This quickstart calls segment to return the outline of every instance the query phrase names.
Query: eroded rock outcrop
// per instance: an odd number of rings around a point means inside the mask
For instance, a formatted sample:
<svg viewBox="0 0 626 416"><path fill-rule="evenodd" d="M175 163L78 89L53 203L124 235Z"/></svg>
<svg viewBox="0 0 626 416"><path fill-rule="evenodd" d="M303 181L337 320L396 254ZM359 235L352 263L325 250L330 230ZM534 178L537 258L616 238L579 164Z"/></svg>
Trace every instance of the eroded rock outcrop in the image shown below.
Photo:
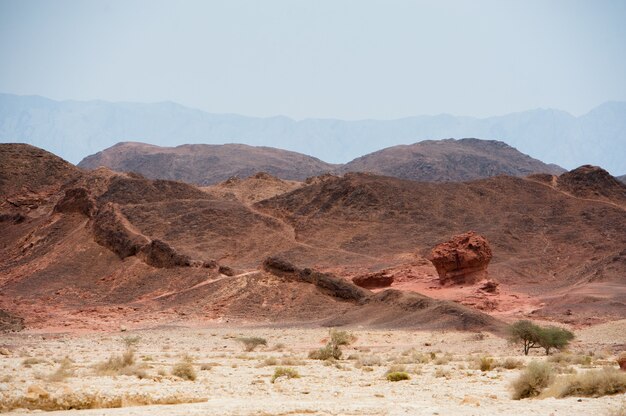
<svg viewBox="0 0 626 416"><path fill-rule="evenodd" d="M393 276L388 275L384 272L378 272L374 273L370 273L354 277L351 281L356 285L368 289L382 288L391 286L394 280Z"/></svg>
<svg viewBox="0 0 626 416"><path fill-rule="evenodd" d="M88 217L92 217L96 210L96 204L87 189L80 187L67 189L64 196L56 205L54 209L57 212L62 212L66 213L71 212L78 212Z"/></svg>
<svg viewBox="0 0 626 416"><path fill-rule="evenodd" d="M94 240L99 244L109 249L118 255L122 259L137 254L142 247L150 242L145 236L133 232L130 228L128 222L112 203L107 203L99 209L99 210L93 221L93 228Z"/></svg>
<svg viewBox="0 0 626 416"><path fill-rule="evenodd" d="M373 293L346 280L327 273L321 273L308 268L300 269L283 259L276 257L269 257L263 263L263 269L267 272L288 279L309 283L314 285L327 294L337 298L354 301L360 301L369 297Z"/></svg>
<svg viewBox="0 0 626 416"><path fill-rule="evenodd" d="M167 243L161 240L156 239L145 245L139 250L138 257L142 259L147 264L154 267L161 268L186 267L196 265L189 256L179 254ZM201 262L197 265L200 266Z"/></svg>
<svg viewBox="0 0 626 416"><path fill-rule="evenodd" d="M492 257L492 251L486 239L482 236L472 231L455 236L449 241L438 245L432 249L429 259L435 267L439 275L441 285L472 284L487 278L487 267Z"/></svg>

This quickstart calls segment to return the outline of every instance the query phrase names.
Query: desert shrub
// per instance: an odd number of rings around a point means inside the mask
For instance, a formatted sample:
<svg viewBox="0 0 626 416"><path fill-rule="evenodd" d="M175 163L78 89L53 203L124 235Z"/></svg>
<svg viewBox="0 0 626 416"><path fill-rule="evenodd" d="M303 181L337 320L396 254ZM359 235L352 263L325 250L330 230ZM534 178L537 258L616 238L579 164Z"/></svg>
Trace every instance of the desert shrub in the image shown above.
<svg viewBox="0 0 626 416"><path fill-rule="evenodd" d="M506 358L506 359L497 363L497 367L499 367L507 369L520 369L524 367L524 362L521 360L516 359L512 358Z"/></svg>
<svg viewBox="0 0 626 416"><path fill-rule="evenodd" d="M448 378L450 377L450 373L449 371L442 368L437 368L434 375L435 375L436 378Z"/></svg>
<svg viewBox="0 0 626 416"><path fill-rule="evenodd" d="M309 359L323 360L340 359L342 355L341 349L337 346L331 345L333 344L329 342L327 345L319 349L310 351L308 355Z"/></svg>
<svg viewBox="0 0 626 416"><path fill-rule="evenodd" d="M494 359L490 357L481 357L478 362L478 368L483 372L489 371L493 369L494 367Z"/></svg>
<svg viewBox="0 0 626 416"><path fill-rule="evenodd" d="M286 347L284 343L276 343L271 349L271 350L276 351L281 351L285 349Z"/></svg>
<svg viewBox="0 0 626 416"><path fill-rule="evenodd" d="M288 379L295 378L299 378L300 376L297 370L287 367L277 367L271 379L271 382L274 383L278 378L283 377L290 378Z"/></svg>
<svg viewBox="0 0 626 416"><path fill-rule="evenodd" d="M66 357L59 363L59 367L52 373L47 376L48 381L57 382L64 381L65 379L74 375L73 362L70 358Z"/></svg>
<svg viewBox="0 0 626 416"><path fill-rule="evenodd" d="M383 363L380 357L373 355L369 355L367 356L360 356L355 364L355 367L359 368L364 366L369 367L375 366L379 366Z"/></svg>
<svg viewBox="0 0 626 416"><path fill-rule="evenodd" d="M435 358L434 363L436 365L443 365L447 364L452 360L452 356L449 354L445 354L445 355Z"/></svg>
<svg viewBox="0 0 626 416"><path fill-rule="evenodd" d="M607 367L600 370L590 370L577 374L566 376L561 376L550 389L549 395L560 398L570 396L596 397L626 393L626 373L620 371L614 368Z"/></svg>
<svg viewBox="0 0 626 416"><path fill-rule="evenodd" d="M387 380L393 382L401 381L406 380L410 380L410 377L408 373L399 371L400 372L392 372L387 374L386 377Z"/></svg>
<svg viewBox="0 0 626 416"><path fill-rule="evenodd" d="M265 359L261 362L262 366L274 366L278 364L278 359L275 357L269 357Z"/></svg>
<svg viewBox="0 0 626 416"><path fill-rule="evenodd" d="M65 392L59 395L46 394L36 395L29 394L8 398L0 402L0 412L10 411L16 409L41 410L45 411L68 410L97 409L95 408L119 408L127 406L156 405L154 404L172 404L204 402L207 398L189 397L185 397L178 394L162 397L155 398L151 395L145 394L137 394L103 395L100 393Z"/></svg>
<svg viewBox="0 0 626 416"><path fill-rule="evenodd" d="M532 361L520 375L517 379L513 381L512 386L513 394L512 398L515 400L537 396L553 381L554 377L553 369L550 364L544 362Z"/></svg>
<svg viewBox="0 0 626 416"><path fill-rule="evenodd" d="M592 357L588 355L581 355L565 353L561 352L548 357L548 361L559 364L566 364L589 365L592 363Z"/></svg>
<svg viewBox="0 0 626 416"><path fill-rule="evenodd" d="M340 346L346 346L351 344L355 342L357 338L355 335L347 331L339 331L331 328L330 333L330 342L335 345Z"/></svg>
<svg viewBox="0 0 626 416"><path fill-rule="evenodd" d="M32 357L31 358L27 358L22 361L21 365L27 368L31 367L32 365L43 364L41 363L46 363L47 361L43 359Z"/></svg>
<svg viewBox="0 0 626 416"><path fill-rule="evenodd" d="M259 337L240 337L236 339L243 344L245 351L249 352L254 351L254 349L261 345L267 346L267 340L263 338Z"/></svg>
<svg viewBox="0 0 626 416"><path fill-rule="evenodd" d="M340 346L348 345L355 341L356 337L352 334L346 331L339 331L332 329L329 332L329 341L325 346L317 350L310 351L308 357L312 359L324 360L341 359L342 353Z"/></svg>
<svg viewBox="0 0 626 416"><path fill-rule="evenodd" d="M180 378L184 380L195 381L197 377L197 375L191 361L188 359L183 359L183 360L175 364L172 369L171 373L175 376Z"/></svg>
<svg viewBox="0 0 626 416"><path fill-rule="evenodd" d="M128 348L130 348L135 346L140 343L141 338L138 336L126 336L128 337L123 337L122 340L123 344Z"/></svg>
<svg viewBox="0 0 626 416"><path fill-rule="evenodd" d="M549 326L547 327L541 327L539 334L539 340L538 342L541 347L545 349L546 355L549 355L551 349L554 348L558 349L562 349L568 345L574 338L574 334L572 332L565 329L553 326Z"/></svg>
<svg viewBox="0 0 626 416"><path fill-rule="evenodd" d="M111 355L108 360L97 365L96 364L96 369L99 374L104 375L114 375L119 374L130 373L131 368L135 365L135 359L134 350L129 348L121 355Z"/></svg>
<svg viewBox="0 0 626 416"><path fill-rule="evenodd" d="M297 358L297 357L290 356L286 356L280 359L280 365L285 366L298 366L303 365L305 364L303 360Z"/></svg>
<svg viewBox="0 0 626 416"><path fill-rule="evenodd" d="M616 360L618 364L622 370L626 370L626 352L622 352L617 358Z"/></svg>
<svg viewBox="0 0 626 416"><path fill-rule="evenodd" d="M392 373L407 372L406 366L401 364L396 364L389 367L385 374L387 375Z"/></svg>

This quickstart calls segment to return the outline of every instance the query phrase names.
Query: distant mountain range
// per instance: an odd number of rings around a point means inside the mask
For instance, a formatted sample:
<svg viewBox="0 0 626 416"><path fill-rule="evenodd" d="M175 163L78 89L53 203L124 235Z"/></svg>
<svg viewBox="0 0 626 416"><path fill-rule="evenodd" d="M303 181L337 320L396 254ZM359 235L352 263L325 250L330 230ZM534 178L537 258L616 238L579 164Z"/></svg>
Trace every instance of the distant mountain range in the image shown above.
<svg viewBox="0 0 626 416"><path fill-rule="evenodd" d="M220 144L225 143L240 143L257 146L270 146L307 154L332 163L344 163L368 153L399 144L409 144L428 139L475 137L500 140L535 158L571 169L584 164L600 165L615 175L626 173L626 102L606 102L578 118L560 110L540 109L481 119L448 115L420 116L385 121L377 120L346 121L330 119L307 119L298 121L285 117L258 118L231 114L212 114L168 102L151 104L131 103L113 103L101 101L57 101L37 96L22 96L0 93L0 142L25 142L47 149L74 163L89 155L122 141L140 141L162 146L173 146L190 143Z"/></svg>
<svg viewBox="0 0 626 416"><path fill-rule="evenodd" d="M343 165L333 165L303 154L269 147L257 147L239 144L211 145L199 144L164 147L134 142L123 142L83 159L78 165L83 168L93 169L103 166L122 172L137 172L148 178L178 180L201 185L208 185L223 181L234 176L244 178L261 171L269 173L282 179L299 180L327 173L366 172L419 181L464 181L501 175L524 176L535 173L559 174L564 172L563 168L536 160L499 141L472 139L425 141L416 144L394 146L363 156Z"/></svg>

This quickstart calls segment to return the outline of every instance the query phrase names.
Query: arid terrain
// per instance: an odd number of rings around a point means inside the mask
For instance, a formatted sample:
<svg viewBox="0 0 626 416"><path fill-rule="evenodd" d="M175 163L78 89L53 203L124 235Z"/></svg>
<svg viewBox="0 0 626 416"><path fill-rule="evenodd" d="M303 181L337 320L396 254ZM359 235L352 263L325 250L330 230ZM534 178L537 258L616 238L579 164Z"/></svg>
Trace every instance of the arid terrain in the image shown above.
<svg viewBox="0 0 626 416"><path fill-rule="evenodd" d="M344 348L342 360L322 361L308 358L308 352L322 346L329 335L326 329L287 328L219 327L187 328L169 327L120 333L70 334L31 333L10 335L2 341L12 349L10 356L3 356L0 362L2 372L0 409L10 403L27 407L29 403L93 403L128 406L163 402L169 405L102 410L85 410L78 413L88 415L143 415L147 414L166 415L401 415L482 415L505 414L536 415L560 414L575 415L593 414L603 416L625 405L623 396L547 398L519 401L511 400L511 383L526 362L546 359L537 354L524 358L519 349L494 335L449 331L420 331L355 329L356 341ZM626 333L626 320L579 331L569 354L553 356L552 365L564 377L573 372L584 372L613 365L615 333ZM128 346L134 350L134 364L117 372L104 364L111 355L122 355ZM258 337L266 340L267 344L247 353L239 337ZM406 371L411 379L398 382L387 381L386 374L390 369ZM193 374L194 381L171 375L181 362L188 362L193 369L179 375ZM271 382L277 368L288 368L297 371L297 378L280 377ZM489 369L479 369L483 356L494 359ZM62 414L78 414L73 410ZM592 351L593 357L583 358Z"/></svg>
<svg viewBox="0 0 626 416"><path fill-rule="evenodd" d="M359 172L335 173L285 180L266 172L254 172L202 187L186 182L146 178L140 173L107 169L83 170L43 150L23 144L1 144L0 155L0 328L7 332L0 341L1 409L38 408L31 403L96 403L77 407L114 407L144 404L173 404L177 406L150 408L148 413L179 414L590 414L605 414L622 405L620 396L581 399L574 397L511 401L510 383L531 359L546 360L536 351L528 358L506 340L507 325L521 318L570 328L577 335L568 356L554 365L569 373L616 366L615 357L626 348L626 186L599 167L584 166L566 173L533 171L453 182L457 174L475 178L465 170L438 179L448 182L423 182ZM339 360L309 360L308 352L325 344L329 327L350 329L356 337ZM133 350L132 364L112 370L101 365L111 354L123 354L126 347ZM392 365L402 366L411 379L393 384L384 377ZM266 338L268 345L243 353L239 337ZM192 367L198 376L193 382L171 372L178 362ZM270 379L277 367L294 368L301 377ZM146 408L123 408L105 414L146 414ZM493 368L481 371L480 359L492 359ZM480 176L482 167L468 164Z"/></svg>

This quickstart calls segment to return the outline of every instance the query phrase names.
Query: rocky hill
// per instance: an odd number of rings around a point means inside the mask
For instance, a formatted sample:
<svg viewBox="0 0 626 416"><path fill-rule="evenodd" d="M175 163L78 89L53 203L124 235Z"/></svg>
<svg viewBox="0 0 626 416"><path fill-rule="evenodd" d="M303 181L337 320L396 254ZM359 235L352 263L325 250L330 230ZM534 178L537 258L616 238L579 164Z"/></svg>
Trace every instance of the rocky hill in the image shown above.
<svg viewBox="0 0 626 416"><path fill-rule="evenodd" d="M429 140L409 145L394 146L358 158L340 167L338 172L367 172L404 179L423 181L464 181L501 175L524 176L534 173L543 173L560 174L565 170L555 165L548 165L522 153L502 142L489 140L469 139L456 140L449 139L445 140Z"/></svg>
<svg viewBox="0 0 626 416"><path fill-rule="evenodd" d="M152 179L160 179L179 180L200 185L211 185L235 177L245 178L258 172L265 172L284 179L303 180L308 177L317 175L333 170L335 166L302 154L268 147L256 147L239 144L211 145L198 144L194 145L183 145L172 148L168 148L133 142L124 142L82 160L78 166L87 169L93 169L102 166L121 172L135 172Z"/></svg>
<svg viewBox="0 0 626 416"><path fill-rule="evenodd" d="M548 165L523 154L502 142L474 139L448 140L426 141L406 146L395 146L364 156L344 165L331 165L309 156L272 148L231 144L225 145L185 145L174 148L166 148L139 143L121 143L84 159L78 165L83 168L92 169L102 166L121 172L133 171L152 179L178 180L201 185L215 184L233 177L243 178L262 171L284 180L300 180L325 173L366 172L420 181L463 181L502 175L523 176L535 173L559 174L565 171L556 165Z"/></svg>
<svg viewBox="0 0 626 416"><path fill-rule="evenodd" d="M49 153L24 145L0 145L0 173L3 197L0 208L0 309L29 327L71 326L100 329L129 321L158 324L181 320L230 320L271 323L362 324L382 326L427 327L429 323L448 328L498 330L501 324L483 313L512 320L528 314L577 324L625 318L626 290L623 280L626 264L626 207L611 176L598 168L584 167L559 177L547 174L524 177L501 176L467 182L426 183L361 173L348 173L342 176L323 175L302 183L284 182L264 173L203 189L183 182L149 179L137 174L119 173L103 168L85 172ZM426 258L434 246L470 229L487 238L493 253L488 276L499 284L497 293L486 293L477 285L449 289L438 286L437 272ZM392 289L365 291L351 284L352 277L369 273L394 274ZM267 258L282 259L268 263Z"/></svg>

